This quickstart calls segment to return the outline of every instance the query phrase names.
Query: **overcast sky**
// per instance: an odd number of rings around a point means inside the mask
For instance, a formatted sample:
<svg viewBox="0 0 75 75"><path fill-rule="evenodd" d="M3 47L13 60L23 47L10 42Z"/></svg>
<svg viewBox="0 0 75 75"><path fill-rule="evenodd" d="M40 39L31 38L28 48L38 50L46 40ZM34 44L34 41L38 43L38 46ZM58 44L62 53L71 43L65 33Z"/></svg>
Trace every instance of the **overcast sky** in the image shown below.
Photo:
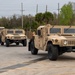
<svg viewBox="0 0 75 75"><path fill-rule="evenodd" d="M20 12L21 8L21 3L23 3L23 9L26 10L22 13L24 13L24 15L32 14L30 15L35 15L36 13L36 6L38 3L38 12L45 12L46 8L46 4L48 7L48 11L53 12L57 12L58 7L58 3L60 3L60 8L66 3L71 2L75 2L75 0L0 0L0 17L5 16L11 16L15 14L18 16L19 15L21 15L21 10Z"/></svg>

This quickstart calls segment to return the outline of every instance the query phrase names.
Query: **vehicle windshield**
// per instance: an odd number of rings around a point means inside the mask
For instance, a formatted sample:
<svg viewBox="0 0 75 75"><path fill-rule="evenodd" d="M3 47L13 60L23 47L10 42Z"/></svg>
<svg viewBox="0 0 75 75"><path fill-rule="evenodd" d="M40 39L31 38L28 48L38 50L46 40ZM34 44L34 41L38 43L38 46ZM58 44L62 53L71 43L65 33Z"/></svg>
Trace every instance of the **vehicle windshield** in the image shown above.
<svg viewBox="0 0 75 75"><path fill-rule="evenodd" d="M64 28L64 33L75 33L75 29L73 28L69 28L71 29Z"/></svg>
<svg viewBox="0 0 75 75"><path fill-rule="evenodd" d="M7 33L9 34L13 34L15 32L8 30Z"/></svg>
<svg viewBox="0 0 75 75"><path fill-rule="evenodd" d="M61 28L50 28L50 33L61 33Z"/></svg>
<svg viewBox="0 0 75 75"><path fill-rule="evenodd" d="M22 34L24 32L20 30L16 30L15 33L18 34Z"/></svg>
<svg viewBox="0 0 75 75"><path fill-rule="evenodd" d="M3 30L5 28L0 28L0 30Z"/></svg>

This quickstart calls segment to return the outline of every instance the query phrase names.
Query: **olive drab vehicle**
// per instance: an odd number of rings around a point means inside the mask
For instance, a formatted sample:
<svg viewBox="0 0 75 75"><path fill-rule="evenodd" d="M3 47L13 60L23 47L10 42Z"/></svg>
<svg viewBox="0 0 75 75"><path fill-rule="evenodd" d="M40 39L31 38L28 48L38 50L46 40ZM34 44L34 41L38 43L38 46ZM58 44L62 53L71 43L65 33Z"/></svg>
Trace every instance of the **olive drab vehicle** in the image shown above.
<svg viewBox="0 0 75 75"><path fill-rule="evenodd" d="M1 34L2 30L6 27L0 27L0 44L1 42Z"/></svg>
<svg viewBox="0 0 75 75"><path fill-rule="evenodd" d="M51 60L57 60L58 56L66 52L74 52L73 49L75 49L75 26L59 26L57 25L53 26L49 24L47 25L39 26L37 29L37 35L35 35L31 38L33 39L30 39L28 46L28 50L31 51L32 54L35 55L39 52L37 51L40 50L48 51L48 58Z"/></svg>
<svg viewBox="0 0 75 75"><path fill-rule="evenodd" d="M6 43L6 45L8 48L11 43L16 43L16 45L19 45L19 43L22 43L24 47L25 46L27 45L27 36L25 35L25 31L22 29L4 29L2 32L1 37L2 35L1 40L1 45L5 45L3 44Z"/></svg>

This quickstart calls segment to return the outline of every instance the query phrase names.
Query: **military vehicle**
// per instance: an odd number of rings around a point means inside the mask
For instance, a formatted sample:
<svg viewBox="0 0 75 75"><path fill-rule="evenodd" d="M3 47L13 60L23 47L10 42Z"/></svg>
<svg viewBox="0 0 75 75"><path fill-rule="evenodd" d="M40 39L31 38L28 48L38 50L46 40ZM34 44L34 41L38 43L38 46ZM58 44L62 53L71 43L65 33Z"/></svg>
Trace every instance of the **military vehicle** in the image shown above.
<svg viewBox="0 0 75 75"><path fill-rule="evenodd" d="M6 27L0 27L0 44L1 42L1 34L2 30Z"/></svg>
<svg viewBox="0 0 75 75"><path fill-rule="evenodd" d="M56 25L54 26L53 24L53 26L49 24L45 25L43 25L38 27L37 30L37 34L32 37L32 40L31 38L28 44L28 50L31 51L32 54L35 55L39 52L37 51L40 50L48 51L48 58L51 60L57 60L58 56L66 52L74 52L73 49L75 49L75 26L60 26Z"/></svg>
<svg viewBox="0 0 75 75"><path fill-rule="evenodd" d="M6 45L8 48L11 43L16 43L16 45L19 45L19 43L22 43L24 47L25 46L27 45L27 36L25 35L25 31L22 29L5 29L3 30L1 36L2 34L1 41L1 45L5 45L3 44L6 43Z"/></svg>

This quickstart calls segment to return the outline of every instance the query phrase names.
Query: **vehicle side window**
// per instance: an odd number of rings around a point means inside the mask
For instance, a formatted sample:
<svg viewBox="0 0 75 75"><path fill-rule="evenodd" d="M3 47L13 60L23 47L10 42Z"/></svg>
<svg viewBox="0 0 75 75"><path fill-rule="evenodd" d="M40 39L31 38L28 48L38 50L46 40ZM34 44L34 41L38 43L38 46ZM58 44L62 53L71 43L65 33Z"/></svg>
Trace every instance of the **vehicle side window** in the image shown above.
<svg viewBox="0 0 75 75"><path fill-rule="evenodd" d="M37 30L37 35L40 36L41 36L41 30Z"/></svg>
<svg viewBox="0 0 75 75"><path fill-rule="evenodd" d="M61 28L50 28L50 33L61 33Z"/></svg>

